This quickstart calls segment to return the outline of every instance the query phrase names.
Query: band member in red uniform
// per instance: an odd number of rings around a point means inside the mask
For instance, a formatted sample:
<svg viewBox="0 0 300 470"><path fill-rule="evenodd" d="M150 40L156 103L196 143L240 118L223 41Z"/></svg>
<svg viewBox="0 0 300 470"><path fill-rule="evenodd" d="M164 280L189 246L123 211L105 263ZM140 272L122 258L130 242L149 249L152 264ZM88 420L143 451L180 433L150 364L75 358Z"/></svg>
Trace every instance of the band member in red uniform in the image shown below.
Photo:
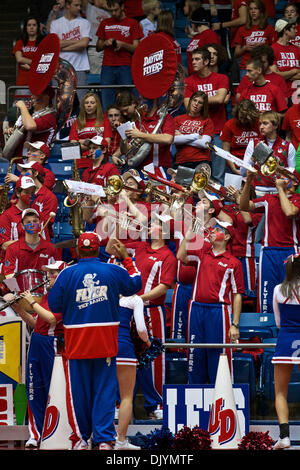
<svg viewBox="0 0 300 470"><path fill-rule="evenodd" d="M239 209L243 211L250 212L259 212L265 214L264 227L264 231L262 241L262 247L260 251L258 281L258 293L257 298L258 302L257 311L264 313L273 313L273 308L272 304L274 287L279 283L281 283L285 275L284 268L284 260L290 255L298 251L299 241L299 221L298 217L300 206L300 195L295 193L298 184L284 177L276 178L276 185L277 193L273 194L266 194L254 200L250 200L250 193L252 182L257 174L248 171L245 184L241 193Z"/></svg>
<svg viewBox="0 0 300 470"><path fill-rule="evenodd" d="M30 291L26 291L20 295L32 306L34 314L29 313L16 303L13 304L13 308L33 331L30 340L27 361L27 378L26 382L28 402L28 421L29 439L25 444L25 448L38 448L42 434L50 384L55 356L58 352L58 338L63 336L64 333L61 314L54 314L50 311L47 300L49 292L43 296L40 303L36 302ZM59 260L53 263L43 266L43 270L48 271L49 283L50 290L61 270L65 268L66 264L63 261ZM11 300L13 294L7 294L4 300Z"/></svg>
<svg viewBox="0 0 300 470"><path fill-rule="evenodd" d="M242 295L244 291L242 263L229 252L228 245L234 234L233 226L227 223L218 221L210 236L210 242L204 242L201 247L193 239L195 234L188 232L180 246L176 257L185 264L197 262L197 270L189 312L188 327L188 337L190 343L226 343L239 338L239 320L242 303ZM188 373L189 383L215 383L220 353L220 349L201 349L189 350L189 366ZM232 372L231 351L227 349L226 354Z"/></svg>
<svg viewBox="0 0 300 470"><path fill-rule="evenodd" d="M55 183L55 175L50 169L45 167L45 164L50 154L50 150L48 146L41 141L34 142L25 142L24 147L27 148L27 159L22 161L21 158L19 163L24 163L37 162L43 166L44 174L44 184L48 189L53 190ZM4 182L7 183L16 182L19 177L17 174L12 173L8 173L5 177ZM17 166L17 170L19 170L18 165Z"/></svg>
<svg viewBox="0 0 300 470"><path fill-rule="evenodd" d="M88 145L90 155L92 159L92 167L85 169L81 177L82 181L94 184L98 184L105 187L107 183L107 178L112 175L120 174L118 168L113 164L108 161L108 145L104 138L100 136L96 136L85 142L85 145Z"/></svg>
<svg viewBox="0 0 300 470"><path fill-rule="evenodd" d="M245 152L244 161L247 163L251 163L252 155L256 145L261 141L273 150L273 153L279 162L280 166L291 168L295 169L296 159L296 152L294 146L288 141L283 139L279 136L280 118L278 114L274 112L265 112L260 115L260 136L250 140ZM276 192L276 187L274 181L270 178L265 177L258 174L253 183L257 190L264 192ZM241 168L240 172L243 177L247 174L245 168Z"/></svg>
<svg viewBox="0 0 300 470"><path fill-rule="evenodd" d="M59 253L52 243L46 240L44 240L40 234L41 230L40 217L38 212L31 208L27 208L22 213L22 218L23 236L8 247L5 256L3 270L3 274L7 277L11 277L16 273L28 269L34 269L41 270L47 259L49 265L50 264L59 258Z"/></svg>
<svg viewBox="0 0 300 470"><path fill-rule="evenodd" d="M23 146L25 141L33 142L37 141L41 141L49 146L52 141L56 131L56 116L52 104L55 94L54 89L50 86L49 86L39 95L32 95L33 114L30 113L24 101L20 100L16 102L16 107L20 110L20 115L15 124L17 128L24 126L26 131L24 135L24 140L17 150L17 155L26 155L26 150Z"/></svg>
<svg viewBox="0 0 300 470"><path fill-rule="evenodd" d="M52 228L58 208L58 202L57 197L52 191L47 188L44 184L45 171L43 166L39 163L32 160L31 162L23 164L18 165L21 170L21 175L29 175L33 180L35 184L36 188L34 196L34 200L31 207L35 209L39 212L42 226L45 225L50 216L50 214L54 214L51 219L42 235L44 239L50 240L53 236L53 232Z"/></svg>
<svg viewBox="0 0 300 470"><path fill-rule="evenodd" d="M30 207L31 201L36 188L35 184L32 178L27 176L21 176L16 183L14 195L13 194L14 202L0 215L0 235L1 257L1 263L3 263L6 251L8 247L22 236L24 232L22 225L22 211Z"/></svg>

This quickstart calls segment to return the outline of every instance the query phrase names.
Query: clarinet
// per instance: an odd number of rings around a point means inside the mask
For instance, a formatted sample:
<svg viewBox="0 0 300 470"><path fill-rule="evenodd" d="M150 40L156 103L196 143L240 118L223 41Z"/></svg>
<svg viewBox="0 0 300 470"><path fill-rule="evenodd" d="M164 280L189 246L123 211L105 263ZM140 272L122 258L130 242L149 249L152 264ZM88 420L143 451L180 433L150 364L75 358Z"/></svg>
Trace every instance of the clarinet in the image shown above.
<svg viewBox="0 0 300 470"><path fill-rule="evenodd" d="M2 305L0 305L0 308L2 311L9 307L17 301L22 299L22 296L20 295L16 295L15 298L10 301L8 301ZM28 290L31 293L35 291L50 281L47 279Z"/></svg>

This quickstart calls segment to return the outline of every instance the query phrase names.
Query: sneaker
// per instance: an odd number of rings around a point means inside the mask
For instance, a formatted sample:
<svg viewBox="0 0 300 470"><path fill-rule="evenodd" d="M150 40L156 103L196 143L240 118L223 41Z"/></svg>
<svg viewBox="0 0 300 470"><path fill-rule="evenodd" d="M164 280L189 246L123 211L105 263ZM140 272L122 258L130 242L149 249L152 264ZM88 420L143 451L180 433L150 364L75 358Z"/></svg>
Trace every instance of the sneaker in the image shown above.
<svg viewBox="0 0 300 470"><path fill-rule="evenodd" d="M115 445L114 450L141 450L141 447L137 446L134 445L130 443L128 439L126 439L123 441L116 440L116 441Z"/></svg>
<svg viewBox="0 0 300 470"><path fill-rule="evenodd" d="M149 413L149 415L148 415L150 419L162 420L163 418L163 410L161 405L158 405L156 409Z"/></svg>
<svg viewBox="0 0 300 470"><path fill-rule="evenodd" d="M99 450L113 450L113 449L112 445L108 442L102 442L104 443L100 443L99 446Z"/></svg>
<svg viewBox="0 0 300 470"><path fill-rule="evenodd" d="M290 439L289 437L284 437L286 438L279 438L278 440L273 447L273 450L276 450L288 448L291 446Z"/></svg>
<svg viewBox="0 0 300 470"><path fill-rule="evenodd" d="M37 450L38 446L38 441L33 438L30 438L25 444L25 448L29 448L33 449L36 448Z"/></svg>
<svg viewBox="0 0 300 470"><path fill-rule="evenodd" d="M82 440L79 440L75 443L73 444L72 449L73 450L89 450L89 446L87 442L85 440L81 439Z"/></svg>

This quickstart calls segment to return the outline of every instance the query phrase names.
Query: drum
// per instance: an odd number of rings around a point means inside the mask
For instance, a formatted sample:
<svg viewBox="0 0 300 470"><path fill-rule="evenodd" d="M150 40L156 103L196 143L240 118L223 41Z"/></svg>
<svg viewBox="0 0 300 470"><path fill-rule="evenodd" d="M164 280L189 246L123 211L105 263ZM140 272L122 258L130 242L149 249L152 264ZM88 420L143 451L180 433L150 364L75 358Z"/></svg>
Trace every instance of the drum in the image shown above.
<svg viewBox="0 0 300 470"><path fill-rule="evenodd" d="M42 271L34 269L24 270L16 273L14 277L15 277L19 287L21 293L27 290L30 290L42 282L46 281L47 277L46 273ZM46 284L43 285L31 293L33 297L36 302L40 303L43 295L47 293ZM27 311L33 311L29 304L25 299L18 300L18 304L22 307Z"/></svg>
<svg viewBox="0 0 300 470"><path fill-rule="evenodd" d="M0 319L14 318L18 317L18 316L15 312L11 306L6 307L3 311L1 306L7 303L1 296L0 299Z"/></svg>

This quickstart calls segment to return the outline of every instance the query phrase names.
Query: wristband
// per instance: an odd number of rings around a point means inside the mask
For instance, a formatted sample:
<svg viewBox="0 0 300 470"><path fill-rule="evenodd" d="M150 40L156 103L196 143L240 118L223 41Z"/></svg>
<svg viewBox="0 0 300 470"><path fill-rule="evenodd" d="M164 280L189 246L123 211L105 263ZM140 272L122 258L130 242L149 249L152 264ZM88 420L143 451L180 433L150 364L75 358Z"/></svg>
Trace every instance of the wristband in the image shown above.
<svg viewBox="0 0 300 470"><path fill-rule="evenodd" d="M36 304L38 302L34 301L31 303L30 302L30 306L33 307L35 303Z"/></svg>
<svg viewBox="0 0 300 470"><path fill-rule="evenodd" d="M239 329L239 324L237 324L233 322L232 321L232 326L237 327L235 328Z"/></svg>

